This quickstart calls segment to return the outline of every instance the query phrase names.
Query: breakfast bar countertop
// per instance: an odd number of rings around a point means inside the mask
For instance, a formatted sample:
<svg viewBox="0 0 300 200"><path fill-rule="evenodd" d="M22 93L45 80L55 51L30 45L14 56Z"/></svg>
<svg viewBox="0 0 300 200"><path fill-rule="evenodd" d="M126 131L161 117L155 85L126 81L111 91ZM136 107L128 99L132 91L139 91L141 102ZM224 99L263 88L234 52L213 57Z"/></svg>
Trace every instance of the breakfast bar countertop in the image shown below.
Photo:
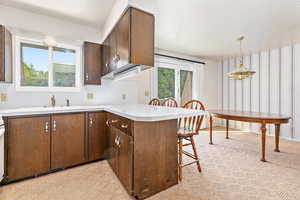
<svg viewBox="0 0 300 200"><path fill-rule="evenodd" d="M0 109L0 114L4 117L17 116L34 115L51 114L64 113L85 112L102 111L106 111L111 113L116 114L134 121L158 121L176 119L184 117L189 117L193 116L206 115L207 112L199 110L195 110L180 108L174 108L158 106L154 106L143 104L127 104L121 105L96 105L92 106L88 105L76 106L71 106L41 107L11 108L13 109Z"/></svg>

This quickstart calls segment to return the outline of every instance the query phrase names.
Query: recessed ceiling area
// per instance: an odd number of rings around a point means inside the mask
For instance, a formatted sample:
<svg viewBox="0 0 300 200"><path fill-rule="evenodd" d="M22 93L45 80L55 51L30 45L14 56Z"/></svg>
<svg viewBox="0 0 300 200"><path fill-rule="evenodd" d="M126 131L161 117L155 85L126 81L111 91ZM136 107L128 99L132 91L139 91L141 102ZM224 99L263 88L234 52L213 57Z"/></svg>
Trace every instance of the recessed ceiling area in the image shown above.
<svg viewBox="0 0 300 200"><path fill-rule="evenodd" d="M58 18L71 21L75 23L85 24L94 28L100 29L103 25L113 6L116 0L41 0L0 0L0 4L17 8L29 11L36 13Z"/></svg>
<svg viewBox="0 0 300 200"><path fill-rule="evenodd" d="M290 44L294 42L300 42L300 0L239 0L191 0L187 1L177 0L157 0L157 6L156 37L157 45L161 48L197 56L208 57L229 56L237 54L239 50L239 44L235 39L240 35L245 35L244 47L245 51L258 51L266 49Z"/></svg>
<svg viewBox="0 0 300 200"><path fill-rule="evenodd" d="M236 39L239 35L245 35L244 49L245 53L253 52L289 45L292 43L300 42L300 0L233 0L190 0L186 1L178 0L127 0L142 8L153 11L156 18L156 47L158 48L194 56L209 58L216 58L224 56L232 56L238 54L239 50L239 45ZM19 8L75 22L80 23L96 28L102 28L116 0L78 0L74 1L70 0L0 0L0 4Z"/></svg>

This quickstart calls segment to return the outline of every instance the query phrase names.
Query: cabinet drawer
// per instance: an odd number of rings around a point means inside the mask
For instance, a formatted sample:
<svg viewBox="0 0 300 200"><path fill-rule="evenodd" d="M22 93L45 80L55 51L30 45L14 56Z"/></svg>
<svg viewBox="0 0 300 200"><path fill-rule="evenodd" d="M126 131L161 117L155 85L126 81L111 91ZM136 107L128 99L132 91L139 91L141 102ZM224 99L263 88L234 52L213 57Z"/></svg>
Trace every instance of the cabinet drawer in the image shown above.
<svg viewBox="0 0 300 200"><path fill-rule="evenodd" d="M126 134L130 136L132 136L132 128L131 130L132 125L132 121L128 119L114 114L108 113L107 116L107 122L110 126L114 126L115 127Z"/></svg>

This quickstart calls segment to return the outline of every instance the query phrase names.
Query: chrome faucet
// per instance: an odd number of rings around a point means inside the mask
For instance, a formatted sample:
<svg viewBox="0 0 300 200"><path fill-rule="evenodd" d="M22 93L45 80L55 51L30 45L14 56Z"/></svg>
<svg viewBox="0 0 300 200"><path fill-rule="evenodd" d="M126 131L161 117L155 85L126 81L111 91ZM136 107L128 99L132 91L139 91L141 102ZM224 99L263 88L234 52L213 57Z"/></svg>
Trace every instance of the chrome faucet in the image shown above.
<svg viewBox="0 0 300 200"><path fill-rule="evenodd" d="M70 105L70 100L68 99L66 99L66 106L69 107Z"/></svg>
<svg viewBox="0 0 300 200"><path fill-rule="evenodd" d="M51 103L52 107L55 107L56 103L55 96L53 94L51 98Z"/></svg>

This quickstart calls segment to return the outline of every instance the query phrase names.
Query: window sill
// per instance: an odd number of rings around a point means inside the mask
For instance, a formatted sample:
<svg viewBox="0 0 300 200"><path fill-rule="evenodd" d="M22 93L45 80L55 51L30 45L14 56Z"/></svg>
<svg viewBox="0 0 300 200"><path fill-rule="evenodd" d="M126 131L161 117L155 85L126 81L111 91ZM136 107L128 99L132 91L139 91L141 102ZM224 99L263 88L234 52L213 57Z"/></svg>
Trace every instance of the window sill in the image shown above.
<svg viewBox="0 0 300 200"><path fill-rule="evenodd" d="M51 87L53 88L45 87L28 87L24 86L26 87L16 87L16 91L19 92L80 92L81 90L82 89L78 87L74 88L76 87L69 88L71 87Z"/></svg>

